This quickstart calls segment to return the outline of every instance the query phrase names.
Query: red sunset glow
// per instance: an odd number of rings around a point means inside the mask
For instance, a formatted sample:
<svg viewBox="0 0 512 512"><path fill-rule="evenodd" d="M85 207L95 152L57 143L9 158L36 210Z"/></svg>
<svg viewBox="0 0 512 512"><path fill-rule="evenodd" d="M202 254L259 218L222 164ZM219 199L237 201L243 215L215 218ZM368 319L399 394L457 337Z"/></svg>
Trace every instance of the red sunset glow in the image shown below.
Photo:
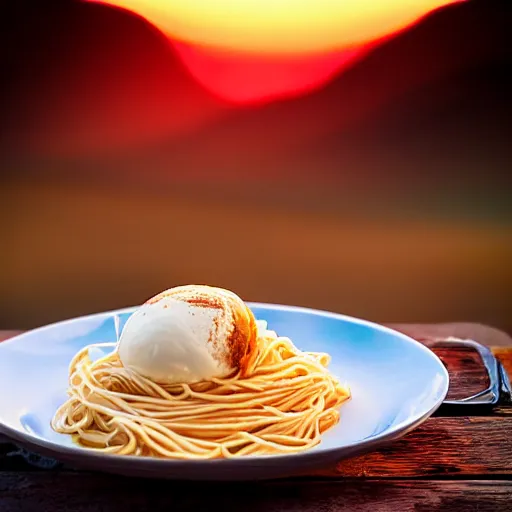
<svg viewBox="0 0 512 512"><path fill-rule="evenodd" d="M370 46L410 26L427 13L437 8L461 0L359 0L355 1L309 0L216 0L189 0L185 2L169 0L101 0L101 3L111 4L131 11L143 17L168 36L192 76L205 88L222 99L236 103L256 103L286 96L295 96L323 85L335 74L350 64Z"/></svg>

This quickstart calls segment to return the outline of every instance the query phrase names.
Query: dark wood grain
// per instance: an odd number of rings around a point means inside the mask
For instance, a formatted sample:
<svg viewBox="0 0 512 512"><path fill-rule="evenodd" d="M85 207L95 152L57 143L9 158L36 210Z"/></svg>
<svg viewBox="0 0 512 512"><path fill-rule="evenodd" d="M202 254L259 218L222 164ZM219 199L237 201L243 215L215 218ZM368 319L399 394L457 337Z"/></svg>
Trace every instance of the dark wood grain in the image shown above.
<svg viewBox="0 0 512 512"><path fill-rule="evenodd" d="M55 473L4 473L0 482L0 509L4 512L37 512L44 510L95 512L99 510L116 512L173 510L186 511L221 510L225 512L243 510L249 512L334 512L367 510L381 512L414 511L418 512L435 511L508 511L512 505L512 483L504 481L451 481L357 480L349 479L338 482L313 481L297 483L296 481L244 484L220 484L150 481L120 478L95 474Z"/></svg>
<svg viewBox="0 0 512 512"><path fill-rule="evenodd" d="M502 363L509 376L512 377L512 348L493 348L493 353Z"/></svg>
<svg viewBox="0 0 512 512"><path fill-rule="evenodd" d="M512 475L512 417L464 417L448 418L440 417L432 418L403 438L393 442L384 448L359 457L340 462L336 467L323 469L314 473L315 476L334 478L345 477L464 477L473 478L480 475L495 476ZM8 457L7 453L13 450L11 445L0 446L0 471L34 470L20 457Z"/></svg>
<svg viewBox="0 0 512 512"><path fill-rule="evenodd" d="M512 417L485 417L432 418L411 433L380 450L355 458L343 461L333 470L320 472L324 476L367 477L470 477L478 475L512 475Z"/></svg>
<svg viewBox="0 0 512 512"><path fill-rule="evenodd" d="M474 323L455 322L453 323L431 324L390 324L389 326L416 339L454 337L464 339L471 339L487 346L500 347L512 347L512 337L503 331L490 326Z"/></svg>
<svg viewBox="0 0 512 512"><path fill-rule="evenodd" d="M460 399L474 394L489 387L489 379L486 370L478 353L473 348L459 347L456 348L440 347L433 350L438 355L449 371L450 379L450 387L447 399Z"/></svg>
<svg viewBox="0 0 512 512"><path fill-rule="evenodd" d="M0 342L4 341L17 335L22 333L24 331L16 330L4 330L0 331Z"/></svg>

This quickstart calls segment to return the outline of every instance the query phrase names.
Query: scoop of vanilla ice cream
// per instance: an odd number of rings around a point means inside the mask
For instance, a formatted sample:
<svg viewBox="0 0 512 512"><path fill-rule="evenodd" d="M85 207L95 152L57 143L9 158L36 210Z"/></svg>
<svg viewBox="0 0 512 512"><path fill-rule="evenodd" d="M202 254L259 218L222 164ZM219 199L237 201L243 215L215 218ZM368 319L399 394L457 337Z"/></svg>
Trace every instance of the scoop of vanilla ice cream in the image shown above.
<svg viewBox="0 0 512 512"><path fill-rule="evenodd" d="M155 296L139 308L128 320L121 334L118 346L118 354L123 365L156 382L163 383L186 383L209 380L215 377L222 377L242 368L245 359L254 347L257 335L256 322L251 312L240 298L231 292L211 287L191 285L172 289Z"/></svg>

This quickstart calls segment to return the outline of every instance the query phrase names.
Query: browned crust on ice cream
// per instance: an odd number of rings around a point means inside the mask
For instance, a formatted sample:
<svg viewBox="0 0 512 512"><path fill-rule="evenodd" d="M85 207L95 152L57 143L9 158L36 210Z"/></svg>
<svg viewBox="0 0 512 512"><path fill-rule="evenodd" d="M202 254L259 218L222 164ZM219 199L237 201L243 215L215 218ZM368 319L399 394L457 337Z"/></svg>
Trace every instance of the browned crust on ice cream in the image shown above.
<svg viewBox="0 0 512 512"><path fill-rule="evenodd" d="M257 330L256 321L252 312L246 305L243 300L231 291L220 288L203 285L187 285L168 289L149 299L146 303L151 304L168 297L178 301L186 302L196 307L203 307L220 311L214 318L212 328L208 342L212 344L215 357L222 363L233 370L239 371L242 375L246 374L250 360L250 356L256 348L257 338ZM222 327L226 327L227 336L225 340L220 340L218 334Z"/></svg>

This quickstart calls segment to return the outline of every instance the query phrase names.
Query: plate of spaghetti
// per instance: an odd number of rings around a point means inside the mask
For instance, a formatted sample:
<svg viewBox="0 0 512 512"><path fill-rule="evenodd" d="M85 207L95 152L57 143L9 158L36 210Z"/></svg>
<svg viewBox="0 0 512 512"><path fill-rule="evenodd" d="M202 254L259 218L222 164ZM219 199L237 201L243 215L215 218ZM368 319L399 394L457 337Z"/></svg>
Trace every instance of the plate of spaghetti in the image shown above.
<svg viewBox="0 0 512 512"><path fill-rule="evenodd" d="M397 439L427 419L443 401L448 391L448 373L436 355L416 341L383 326L337 314L297 307L245 302L230 290L202 285L187 285L165 290L140 306L64 321L27 332L0 345L0 431L24 447L77 467L135 476L208 480L251 480L293 475L318 467L324 467Z"/></svg>

